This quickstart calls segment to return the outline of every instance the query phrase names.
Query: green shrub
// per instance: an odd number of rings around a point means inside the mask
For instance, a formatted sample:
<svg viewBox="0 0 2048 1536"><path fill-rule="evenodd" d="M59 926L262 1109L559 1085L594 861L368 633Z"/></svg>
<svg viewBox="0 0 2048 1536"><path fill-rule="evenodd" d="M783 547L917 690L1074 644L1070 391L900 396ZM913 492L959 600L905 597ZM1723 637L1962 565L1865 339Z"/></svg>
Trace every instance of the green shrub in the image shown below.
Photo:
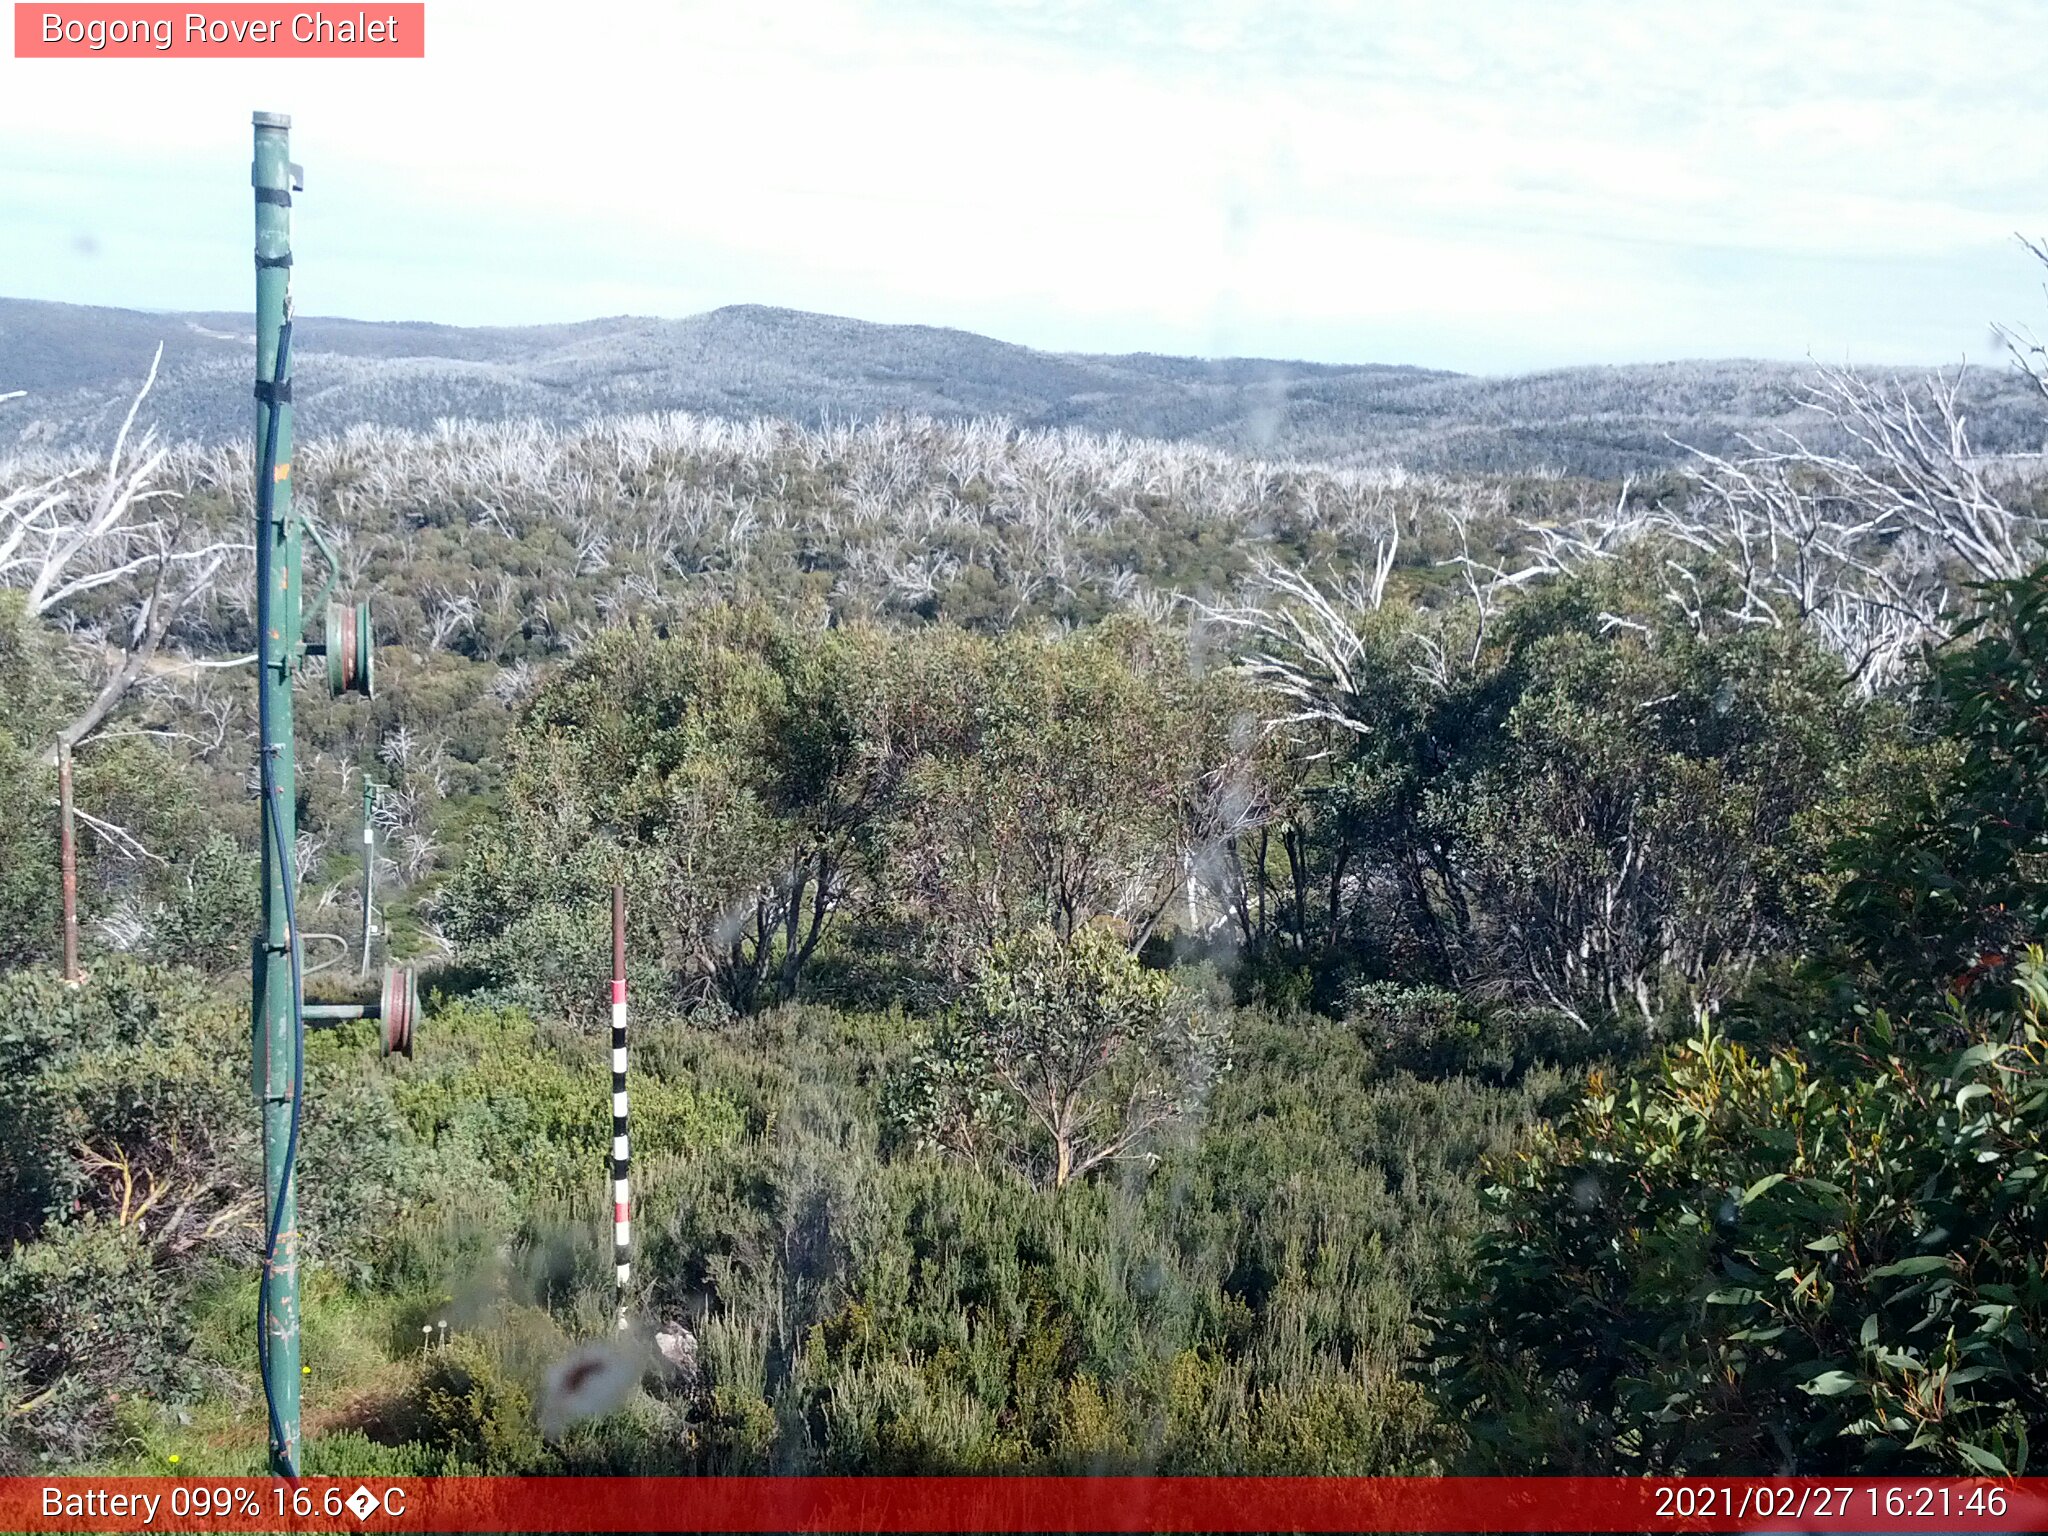
<svg viewBox="0 0 2048 1536"><path fill-rule="evenodd" d="M29 750L0 727L0 803L14 808L0 823L0 968L10 969L46 961L57 957L61 941L60 884L53 877L59 866L54 774L40 767ZM4 643L5 612L0 610L0 643ZM0 670L5 670L5 655L0 653Z"/></svg>
<svg viewBox="0 0 2048 1536"><path fill-rule="evenodd" d="M424 1355L404 1391L378 1407L360 1432L365 1439L417 1463L439 1459L437 1471L503 1475L546 1471L550 1459L536 1423L532 1389L512 1374L489 1343L463 1335Z"/></svg>
<svg viewBox="0 0 2048 1536"><path fill-rule="evenodd" d="M1870 824L1852 829L1838 846L1835 863L1843 879L1835 911L1861 959L1875 967L1891 995L1935 1006L1946 991L1999 982L2027 945L2048 931L2048 657L2048 564L2019 579L1982 587L1982 607L1953 642L1932 657L1925 703L1947 750L1930 774L1896 776Z"/></svg>
<svg viewBox="0 0 2048 1536"><path fill-rule="evenodd" d="M974 1155L986 1146L1012 1148L1054 1188L1120 1160L1146 1159L1158 1134L1196 1109L1227 1064L1227 1023L1164 972L1145 968L1106 924L1091 922L1063 938L1047 927L1029 930L998 942L960 1008L906 1063L889 1108L904 1133L918 1144ZM1017 1128L1028 1128L1028 1139L1017 1145Z"/></svg>
<svg viewBox="0 0 2048 1536"><path fill-rule="evenodd" d="M449 1467L449 1457L413 1441L389 1446L372 1440L360 1429L345 1429L309 1438L305 1445L301 1468L303 1476L351 1479L370 1477L416 1477L442 1475Z"/></svg>
<svg viewBox="0 0 2048 1536"><path fill-rule="evenodd" d="M413 1069L395 1084L395 1104L413 1135L443 1154L469 1157L523 1202L596 1190L604 1179L611 1143L611 1092L608 1053L595 1042L562 1030L548 1032L519 1010L456 1005L436 1014ZM689 1080L637 1073L631 1078L633 1137L645 1149L681 1148L732 1137L739 1131L739 1119L729 1102L699 1092Z"/></svg>
<svg viewBox="0 0 2048 1536"><path fill-rule="evenodd" d="M1455 1409L1480 1429L1491 1464L1509 1468L1674 1472L2020 1472L2031 1440L2048 1434L2047 1277L2048 977L2037 951L2021 969L2018 1011L1953 1012L1935 1034L1961 1041L1961 1050L1923 1044L1923 1033L1873 1011L1804 1042L1753 1052L1707 1026L1643 1080L1620 1089L1597 1077L1579 1108L1498 1171L1499 1228L1483 1240L1469 1298L1452 1316L1438 1347Z"/></svg>
<svg viewBox="0 0 2048 1536"><path fill-rule="evenodd" d="M246 969L254 914L260 912L258 859L225 830L215 829L188 861L151 926L150 950L168 963L182 963L214 974Z"/></svg>
<svg viewBox="0 0 2048 1536"><path fill-rule="evenodd" d="M1512 1094L1460 1078L1437 1084L1383 1071L1352 1030L1328 1021L1240 1015L1233 1026L1239 1063L1194 1115L1154 1144L1159 1161L1041 1190L1006 1167L880 1146L877 1119L894 1026L806 1009L763 1017L693 1042L692 1071L707 1085L750 1079L761 1110L746 1135L650 1166L641 1227L650 1316L685 1320L698 1334L705 1377L697 1436L668 1464L697 1471L977 1472L1009 1469L1388 1472L1442 1466L1457 1438L1401 1373L1422 1338L1415 1311L1471 1237L1480 1213L1469 1170L1505 1146L1559 1080L1538 1070Z"/></svg>
<svg viewBox="0 0 2048 1536"><path fill-rule="evenodd" d="M1528 1006L1481 1008L1454 991L1437 987L1368 983L1352 989L1344 1016L1384 1064L1428 1077L1472 1075L1497 1083L1513 1082L1535 1066L1567 1064L1593 1055L1594 1040L1587 1030L1552 1010Z"/></svg>
<svg viewBox="0 0 2048 1536"><path fill-rule="evenodd" d="M247 1014L211 996L196 974L111 957L96 965L85 985L67 986L54 971L26 971L0 976L0 1235L33 1236L47 1215L100 1210L133 1222L154 1209L156 1241L180 1243L254 1189L255 1115L249 1095ZM162 1223L176 1213L177 1228L166 1232Z"/></svg>
<svg viewBox="0 0 2048 1536"><path fill-rule="evenodd" d="M16 1395L10 1416L26 1443L70 1461L96 1449L122 1395L172 1395L193 1386L195 1378L188 1356L189 1325L179 1292L157 1249L137 1227L91 1216L47 1225L38 1241L19 1244L0 1261L0 1338L8 1342L6 1372Z"/></svg>

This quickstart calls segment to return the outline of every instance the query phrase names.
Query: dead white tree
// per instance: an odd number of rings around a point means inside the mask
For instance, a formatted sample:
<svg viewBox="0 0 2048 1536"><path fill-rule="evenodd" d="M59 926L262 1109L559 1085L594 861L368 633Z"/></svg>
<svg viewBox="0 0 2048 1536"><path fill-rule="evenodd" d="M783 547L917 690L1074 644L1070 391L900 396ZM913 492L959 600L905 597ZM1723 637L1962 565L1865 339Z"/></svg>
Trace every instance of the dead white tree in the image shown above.
<svg viewBox="0 0 2048 1536"><path fill-rule="evenodd" d="M64 630L97 683L85 705L36 746L36 756L59 775L60 856L66 979L76 982L78 918L75 864L76 823L83 823L110 849L127 861L163 861L126 830L77 806L70 788L73 750L103 728L124 700L146 680L176 620L210 591L219 572L244 545L218 538L185 512L187 501L154 482L168 455L150 429L129 449L135 420L156 379L163 351L160 345L104 463L30 474L0 496L0 586L18 590L27 617ZM118 948L134 942L129 918L118 913L101 919L100 927ZM0 485L14 477L0 465Z"/></svg>
<svg viewBox="0 0 2048 1536"><path fill-rule="evenodd" d="M223 567L249 545L216 536L186 510L186 501L154 483L167 454L150 428L129 448L135 420L158 375L161 345L104 464L59 471L0 495L0 585L21 590L28 616L61 627L99 653L99 684L86 706L37 748L41 761L51 766L102 726L150 669L177 619L209 593Z"/></svg>
<svg viewBox="0 0 2048 1536"><path fill-rule="evenodd" d="M1805 627L1842 660L1861 691L1875 691L1898 679L1924 645L1947 638L1968 607L1960 595L1966 583L2018 578L2048 554L2048 523L2023 505L2024 479L2017 468L1976 453L1969 438L1960 372L1912 382L1882 379L1842 369L1820 369L1805 398L1848 446L1841 452L1820 451L1792 432L1742 439L1743 450L1725 456L1695 449L1692 491L1677 505L1630 507L1625 496L1610 510L1554 525L1524 524L1531 572L1558 576L1617 555L1624 547L1655 540L1667 603L1694 630L1722 624ZM2015 342L2013 355L2023 368L2041 363Z"/></svg>
<svg viewBox="0 0 2048 1536"><path fill-rule="evenodd" d="M2029 330L2002 325L1997 328L2014 362L2044 398L2048 400L2048 346ZM2020 243L2044 268L2048 268L2048 243L2017 236ZM2048 284L2044 284L2044 291L2048 291Z"/></svg>
<svg viewBox="0 0 2048 1536"><path fill-rule="evenodd" d="M1265 721L1268 730L1323 724L1354 735L1368 735L1374 726L1362 704L1364 669L1371 662L1371 647L1365 631L1366 617L1382 608L1399 547L1399 526L1390 526L1378 545L1371 575L1355 574L1328 591L1311 578L1267 556L1257 557L1238 604L1221 607L1202 605L1204 618L1242 636L1243 648L1238 664L1246 678L1281 701L1284 712Z"/></svg>

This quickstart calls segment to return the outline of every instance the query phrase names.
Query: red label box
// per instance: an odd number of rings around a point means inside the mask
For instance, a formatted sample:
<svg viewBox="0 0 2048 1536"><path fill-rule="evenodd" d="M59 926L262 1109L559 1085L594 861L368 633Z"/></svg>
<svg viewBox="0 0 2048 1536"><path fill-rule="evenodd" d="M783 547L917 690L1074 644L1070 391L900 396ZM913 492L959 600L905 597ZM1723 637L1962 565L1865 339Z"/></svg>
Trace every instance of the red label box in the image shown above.
<svg viewBox="0 0 2048 1536"><path fill-rule="evenodd" d="M14 4L14 54L18 58L425 58L425 4L372 2L358 5L201 4L197 5L21 3Z"/></svg>
<svg viewBox="0 0 2048 1536"><path fill-rule="evenodd" d="M1028 1533L1560 1533L1918 1533L2035 1536L2048 1528L2048 1479L1695 1478L931 1477L796 1477L307 1479L0 1478L0 1529L55 1532L421 1532Z"/></svg>

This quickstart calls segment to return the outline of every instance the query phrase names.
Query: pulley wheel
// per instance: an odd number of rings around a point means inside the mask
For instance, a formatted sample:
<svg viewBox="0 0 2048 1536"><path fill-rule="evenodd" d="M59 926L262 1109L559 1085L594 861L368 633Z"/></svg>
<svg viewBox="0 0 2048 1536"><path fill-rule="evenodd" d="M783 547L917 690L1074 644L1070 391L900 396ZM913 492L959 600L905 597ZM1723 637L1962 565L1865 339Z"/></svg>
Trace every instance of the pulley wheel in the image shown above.
<svg viewBox="0 0 2048 1536"><path fill-rule="evenodd" d="M402 1054L409 1059L413 1053L413 1031L418 1012L418 998L415 972L409 967L387 967L384 972L380 1011L382 1055Z"/></svg>
<svg viewBox="0 0 2048 1536"><path fill-rule="evenodd" d="M364 601L354 605L330 604L327 609L325 655L330 694L335 697L351 692L372 696L374 667L369 603Z"/></svg>

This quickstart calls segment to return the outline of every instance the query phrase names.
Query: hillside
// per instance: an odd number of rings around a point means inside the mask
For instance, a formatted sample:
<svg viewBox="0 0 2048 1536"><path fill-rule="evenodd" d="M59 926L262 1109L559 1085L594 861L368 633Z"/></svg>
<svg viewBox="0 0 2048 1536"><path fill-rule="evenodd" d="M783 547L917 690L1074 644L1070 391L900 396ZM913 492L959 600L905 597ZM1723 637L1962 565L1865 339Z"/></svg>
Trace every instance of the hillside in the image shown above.
<svg viewBox="0 0 2048 1536"><path fill-rule="evenodd" d="M826 426L668 411L581 423L366 424L299 444L289 478L326 537L294 586L371 604L376 696L294 689L289 824L258 809L248 441L173 440L136 487L89 445L0 455L0 792L0 967L0 1475L251 1475L269 1438L255 1346L265 1184L247 1029L263 838L291 847L310 999L361 1003L354 946L372 885L378 958L420 968L417 1053L386 1058L365 1020L308 1032L300 1180L305 1471L316 1476L1150 1473L1395 1476L1773 1467L1863 1476L2009 1466L2048 1437L2039 1274L2046 964L2021 947L2048 930L2039 628L2048 574L1969 588L2048 549L2036 480L1985 485L1938 452L1883 482L1807 462L1611 484L1277 462L1204 444L911 415ZM643 329L656 375L604 375L620 338L603 324L539 336L335 325L318 355L374 387L412 371L531 382L543 353L570 400L755 347L760 400L824 358L950 410L1125 378L1127 397L1251 410L1257 364L1049 358L955 337L744 312ZM1386 377L1433 442L1476 441L1623 379L1634 431L1659 411L1743 408L1754 387L1732 366L1710 397L1696 368L1510 381ZM622 884L633 1008L631 1262L623 1295L614 1263L608 916ZM66 978L58 773L43 747L85 721L71 776L79 976ZM231 323L199 320L171 367L248 400ZM621 1396L572 1422L556 1383L603 1338ZM1343 422L1349 370L1300 370L1288 420ZM1845 1416L1942 1371L1958 1391L1859 1436ZM143 671L98 729L90 717L139 630ZM156 320L100 314L88 334L118 354ZM1928 648L1980 612L1977 643ZM91 390L84 345L57 356Z"/></svg>
<svg viewBox="0 0 2048 1536"><path fill-rule="evenodd" d="M946 328L889 325L758 306L735 306L680 320L622 317L546 327L473 328L304 317L296 339L300 432L320 436L365 423L422 429L443 418L534 418L564 426L615 413L678 410L740 419L769 414L811 424L912 412L945 418L1004 417L1024 426L1065 426L1206 444L1277 457L1461 471L1559 470L1602 477L1655 468L1681 457L1671 440L1721 450L1743 432L1816 426L1796 401L1805 365L1728 361L1580 368L1499 379L1384 365L1333 366L1274 360L1053 354ZM29 392L0 413L0 448L104 444L160 341L166 353L150 416L170 437L216 442L248 431L249 317L235 314L164 314L0 299L0 389ZM2028 452L2041 446L2028 392L2003 368L1973 374L1971 425L1980 448Z"/></svg>

